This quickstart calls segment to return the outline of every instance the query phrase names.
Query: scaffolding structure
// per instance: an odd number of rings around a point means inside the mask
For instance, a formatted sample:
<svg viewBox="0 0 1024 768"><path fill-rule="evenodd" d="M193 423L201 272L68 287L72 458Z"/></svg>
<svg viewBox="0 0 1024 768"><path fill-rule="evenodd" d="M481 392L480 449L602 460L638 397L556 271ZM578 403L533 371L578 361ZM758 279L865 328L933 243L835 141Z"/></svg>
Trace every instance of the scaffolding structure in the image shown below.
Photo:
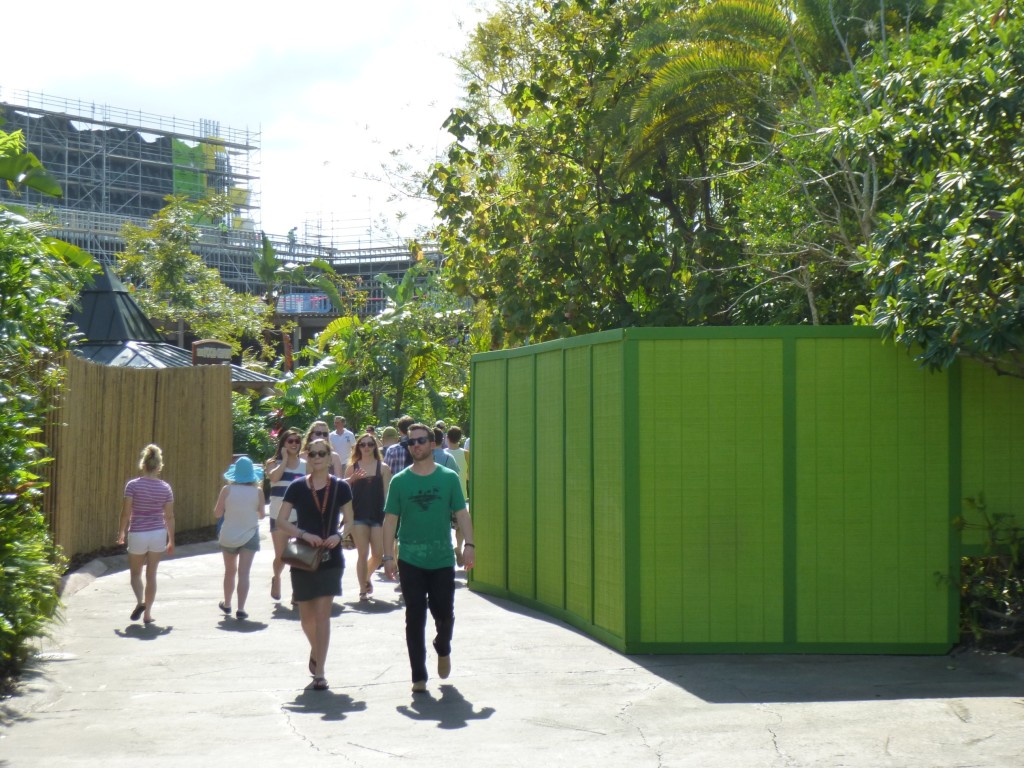
<svg viewBox="0 0 1024 768"><path fill-rule="evenodd" d="M165 206L168 195L181 195L197 201L213 193L227 195L233 210L222 220L200 228L200 239L194 251L219 272L224 283L237 291L258 294L267 290L254 273L253 262L263 245L259 225L259 131L229 129L212 120L191 121L24 91L0 92L0 107L6 132L23 131L28 151L34 153L65 193L59 200L27 188L16 192L0 186L0 202L45 212L53 235L84 249L103 263L113 264L124 247L123 224L144 225ZM302 265L318 258L330 263L340 274L356 276L372 300L382 298L379 282L372 278L382 273L399 279L416 261L403 241L377 240L373 247L362 247L367 241L351 233L352 222L329 221L325 230L322 219L311 232L308 223L300 241L295 235L267 235L281 259ZM426 258L439 259L435 249L427 249ZM358 231L366 228L361 220L354 225Z"/></svg>
<svg viewBox="0 0 1024 768"><path fill-rule="evenodd" d="M213 193L227 194L234 208L227 223L234 228L255 230L258 205L255 183L258 179L259 132L226 128L211 120L189 121L17 90L0 102L6 120L5 131L22 130L29 148L61 186L65 195L57 206L50 198L28 189L18 201L64 210L141 219L149 218L164 206L167 195L184 195L195 200Z"/></svg>

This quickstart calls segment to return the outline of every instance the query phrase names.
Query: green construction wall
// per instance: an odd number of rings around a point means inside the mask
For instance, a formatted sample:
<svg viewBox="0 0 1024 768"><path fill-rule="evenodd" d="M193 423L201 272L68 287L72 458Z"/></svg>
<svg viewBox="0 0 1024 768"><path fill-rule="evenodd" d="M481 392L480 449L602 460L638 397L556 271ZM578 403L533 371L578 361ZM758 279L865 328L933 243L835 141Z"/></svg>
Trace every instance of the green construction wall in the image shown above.
<svg viewBox="0 0 1024 768"><path fill-rule="evenodd" d="M981 551L982 533L969 527L959 536L951 520L964 512L963 495L984 491L991 510L1009 512L1024 500L1024 423L1024 382L995 374L979 365L958 364L946 374L929 373L867 328L636 329L610 332L473 357L471 500L479 563L472 573L470 587L537 607L628 653L696 652L945 653L957 639L958 600L955 579L960 553Z"/></svg>
<svg viewBox="0 0 1024 768"><path fill-rule="evenodd" d="M996 376L990 370L975 362L965 361L959 370L963 396L959 422L962 443L961 492L963 497L976 497L983 494L990 515L1008 514L1024 509L1024 382L1009 376ZM985 532L977 515L965 507L960 510L968 523L961 535L964 553L977 555L985 553ZM1017 522L1024 523L1018 513Z"/></svg>

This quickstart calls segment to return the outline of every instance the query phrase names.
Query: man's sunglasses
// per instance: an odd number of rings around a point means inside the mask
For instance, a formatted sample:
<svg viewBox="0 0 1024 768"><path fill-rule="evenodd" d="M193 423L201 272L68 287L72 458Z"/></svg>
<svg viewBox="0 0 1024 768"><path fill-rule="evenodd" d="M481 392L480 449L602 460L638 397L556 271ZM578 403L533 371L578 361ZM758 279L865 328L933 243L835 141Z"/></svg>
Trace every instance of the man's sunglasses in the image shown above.
<svg viewBox="0 0 1024 768"><path fill-rule="evenodd" d="M427 443L430 441L430 438L423 436L425 437L411 438L413 437L408 438L408 445L419 445Z"/></svg>

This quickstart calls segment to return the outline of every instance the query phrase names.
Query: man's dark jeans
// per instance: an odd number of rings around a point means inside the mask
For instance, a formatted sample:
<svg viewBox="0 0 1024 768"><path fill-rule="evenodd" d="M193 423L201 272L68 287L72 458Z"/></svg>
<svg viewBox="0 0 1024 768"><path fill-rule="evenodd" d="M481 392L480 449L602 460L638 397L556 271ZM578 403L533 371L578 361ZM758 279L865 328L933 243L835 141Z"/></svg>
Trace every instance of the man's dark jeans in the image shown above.
<svg viewBox="0 0 1024 768"><path fill-rule="evenodd" d="M436 633L433 645L438 656L450 656L454 622L454 598L455 586L453 566L437 569L422 569L399 559L398 566L403 599L406 605L406 640L413 682L427 681L425 634L428 607L434 620Z"/></svg>

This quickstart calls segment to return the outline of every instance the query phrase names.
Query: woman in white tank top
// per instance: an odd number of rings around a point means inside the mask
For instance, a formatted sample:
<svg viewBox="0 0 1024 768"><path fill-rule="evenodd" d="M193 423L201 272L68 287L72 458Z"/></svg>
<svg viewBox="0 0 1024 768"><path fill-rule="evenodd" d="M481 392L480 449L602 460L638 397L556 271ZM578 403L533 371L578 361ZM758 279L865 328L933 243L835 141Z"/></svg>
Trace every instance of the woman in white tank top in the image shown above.
<svg viewBox="0 0 1024 768"><path fill-rule="evenodd" d="M224 600L218 606L225 614L230 615L231 611L232 594L236 592L236 576L237 580L237 605L236 618L240 620L248 619L248 615L244 609L250 585L250 570L255 554L259 549L259 522L264 516L265 498L260 484L263 477L262 469L255 467L249 457L241 456L223 476L229 482L221 490L214 511L215 519L223 518L218 537L224 560L225 571L223 584Z"/></svg>

